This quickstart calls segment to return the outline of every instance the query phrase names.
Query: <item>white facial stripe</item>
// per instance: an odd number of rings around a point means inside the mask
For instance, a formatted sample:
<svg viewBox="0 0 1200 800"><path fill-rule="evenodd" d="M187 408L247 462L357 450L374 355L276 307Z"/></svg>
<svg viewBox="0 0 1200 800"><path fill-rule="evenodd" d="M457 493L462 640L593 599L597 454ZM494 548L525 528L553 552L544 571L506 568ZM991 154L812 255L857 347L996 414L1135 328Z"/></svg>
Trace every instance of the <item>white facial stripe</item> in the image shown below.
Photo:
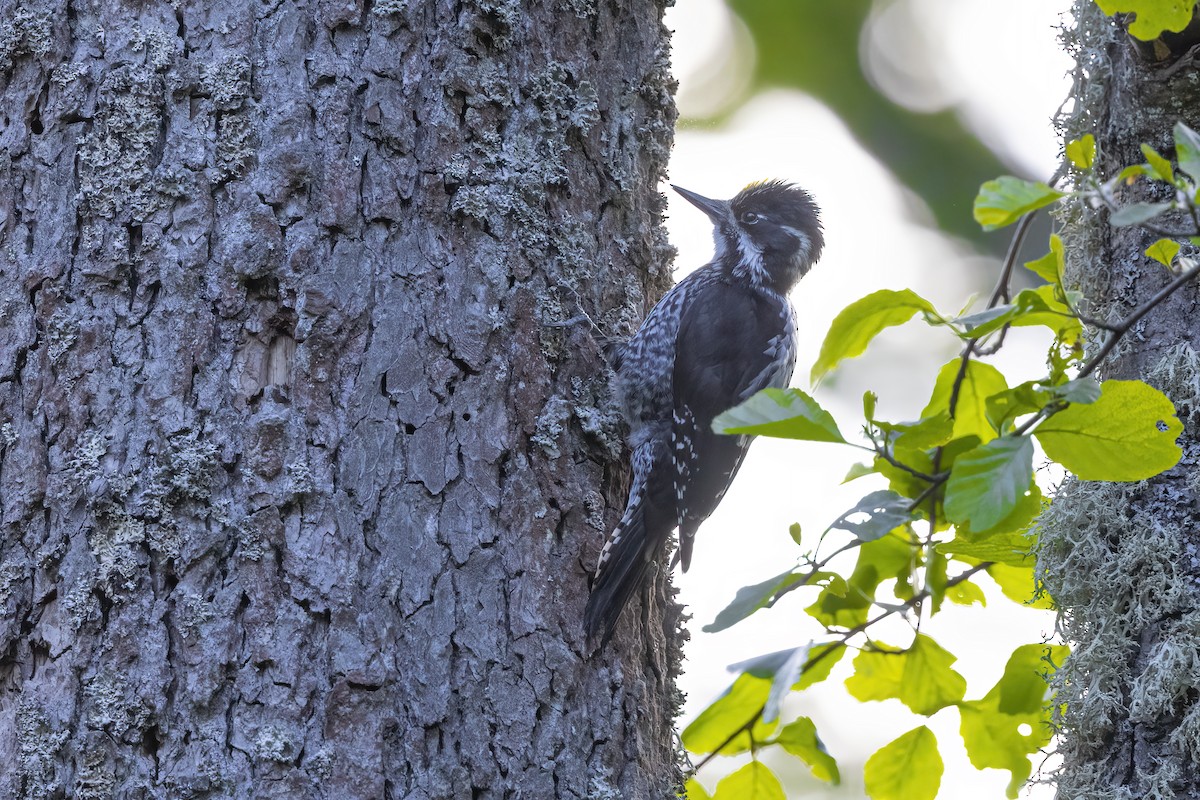
<svg viewBox="0 0 1200 800"><path fill-rule="evenodd" d="M739 260L739 270L744 264L747 277L753 285L761 285L767 277L763 268L761 247L760 249L741 227L735 226L738 237L738 246L741 256Z"/></svg>

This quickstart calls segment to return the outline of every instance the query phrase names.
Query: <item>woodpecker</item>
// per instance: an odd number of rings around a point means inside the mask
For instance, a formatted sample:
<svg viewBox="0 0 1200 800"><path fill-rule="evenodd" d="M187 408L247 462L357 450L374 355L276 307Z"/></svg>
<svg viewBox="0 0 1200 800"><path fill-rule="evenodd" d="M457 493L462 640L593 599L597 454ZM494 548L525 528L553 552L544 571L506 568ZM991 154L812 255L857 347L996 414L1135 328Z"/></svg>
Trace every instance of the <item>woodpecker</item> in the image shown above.
<svg viewBox="0 0 1200 800"><path fill-rule="evenodd" d="M602 645L610 639L621 612L663 550L673 530L679 529L678 561L688 570L696 530L716 509L742 463L752 437L719 435L711 430L714 417L767 387L785 388L792 376L796 352L795 314L787 294L819 258L824 242L818 207L806 191L789 183L775 180L750 184L730 201L710 199L676 186L671 187L708 216L714 227L715 253L711 261L686 277L661 298L632 338L608 347L609 360L616 377L615 388L628 423L633 477L625 512L602 549L584 616L589 640L603 634Z"/></svg>

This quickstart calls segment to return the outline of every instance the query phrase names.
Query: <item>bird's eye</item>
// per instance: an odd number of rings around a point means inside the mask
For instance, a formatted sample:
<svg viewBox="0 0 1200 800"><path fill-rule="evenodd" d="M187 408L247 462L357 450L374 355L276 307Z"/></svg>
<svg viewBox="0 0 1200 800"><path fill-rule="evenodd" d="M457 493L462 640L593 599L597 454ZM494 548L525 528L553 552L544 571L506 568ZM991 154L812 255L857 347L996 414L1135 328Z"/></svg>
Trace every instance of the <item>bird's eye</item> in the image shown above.
<svg viewBox="0 0 1200 800"><path fill-rule="evenodd" d="M740 217L740 221L745 224L750 225L754 225L760 220L760 216L754 212L750 211L746 211Z"/></svg>

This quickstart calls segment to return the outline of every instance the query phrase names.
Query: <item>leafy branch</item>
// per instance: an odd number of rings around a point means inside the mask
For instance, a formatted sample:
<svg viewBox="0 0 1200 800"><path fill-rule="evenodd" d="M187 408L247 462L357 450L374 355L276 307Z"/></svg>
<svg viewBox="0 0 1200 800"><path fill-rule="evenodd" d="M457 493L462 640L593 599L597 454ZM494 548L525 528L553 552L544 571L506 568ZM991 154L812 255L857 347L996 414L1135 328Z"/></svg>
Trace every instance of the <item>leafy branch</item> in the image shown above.
<svg viewBox="0 0 1200 800"><path fill-rule="evenodd" d="M820 537L848 535L829 555L803 554L794 568L743 590L705 631L722 630L808 586L818 590L815 601L803 610L822 627L826 640L733 665L740 674L728 691L684 730L684 745L701 757L697 771L717 757L775 745L804 761L819 779L838 781L836 761L823 749L812 721L802 717L779 729L782 698L825 679L848 648L859 650L846 688L861 701L897 698L924 717L954 705L962 717L961 735L972 763L1010 771L1009 796L1014 798L1031 771L1029 756L1049 742L1049 701L1043 702L1042 675L1066 655L1062 646L1034 644L1016 648L1000 683L981 699L965 700L965 681L951 667L955 657L922 631L922 620L938 613L944 601L970 605L985 599L971 578L985 571L1012 600L1045 607L1048 601L1034 593L1032 524L1045 502L1032 470L1035 439L1048 457L1084 480L1141 481L1174 466L1181 456L1175 440L1182 429L1169 399L1141 381L1096 381L1094 375L1138 322L1200 274L1200 264L1183 255L1179 238L1200 246L1200 136L1181 124L1175 127L1176 166L1145 145L1146 163L1129 166L1107 180L1098 176L1095 140L1089 136L1067 145L1075 189L1056 189L1061 173L1047 184L1004 177L983 184L975 203L975 217L985 229L1017 226L995 285L982 309L947 316L912 290L879 290L849 305L835 318L810 375L815 383L844 361L864 353L876 336L915 317L961 341L960 354L941 368L919 420L898 422L878 418L874 392L864 395L862 432L867 446L847 440L830 414L800 389L767 390L717 418L713 429L725 434L758 435L849 445L869 453L872 461L855 467L848 479L875 474L888 488L871 491L830 525ZM1066 199L1107 210L1113 226L1132 226L1161 237L1145 253L1172 272L1166 284L1117 323L1101 322L1078 312L1081 296L1064 281L1065 249L1059 237L1051 236L1049 254L1024 264L1043 284L1013 294L1012 283L1031 221L1037 211ZM933 733L922 725L883 747L865 765L868 795L928 799L936 794L942 767ZM1013 327L1040 327L1050 333L1046 377L1012 386L986 359L1000 350ZM744 796L745 785L764 786L777 779L756 760L718 785L716 799ZM906 648L890 648L870 635L879 623L898 614L909 620L914 638ZM1170 201L1120 205L1119 187L1140 179ZM897 768L897 763L921 764L927 779L900 786L914 770ZM838 557L856 553L852 572L834 570ZM893 585L897 603L878 596L884 585ZM688 796L708 797L693 779ZM1025 705L999 701L1019 691Z"/></svg>

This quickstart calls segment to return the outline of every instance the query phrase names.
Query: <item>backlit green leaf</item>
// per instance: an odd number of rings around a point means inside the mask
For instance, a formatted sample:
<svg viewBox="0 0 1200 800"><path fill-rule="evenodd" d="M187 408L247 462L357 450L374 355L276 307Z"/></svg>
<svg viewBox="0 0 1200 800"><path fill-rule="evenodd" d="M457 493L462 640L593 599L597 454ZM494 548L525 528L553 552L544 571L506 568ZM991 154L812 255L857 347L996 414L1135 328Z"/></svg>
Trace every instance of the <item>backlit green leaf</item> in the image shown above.
<svg viewBox="0 0 1200 800"><path fill-rule="evenodd" d="M840 773L836 762L827 752L824 745L817 734L815 726L809 717L801 717L781 730L772 742L784 748L787 752L800 758L809 766L814 776L820 780L836 785L840 782Z"/></svg>
<svg viewBox="0 0 1200 800"><path fill-rule="evenodd" d="M717 416L711 424L715 432L725 434L745 434L813 441L846 443L833 418L810 396L797 388L781 389L768 388L761 391L739 405Z"/></svg>
<svg viewBox="0 0 1200 800"><path fill-rule="evenodd" d="M1068 142L1065 149L1065 154L1074 166L1082 170L1090 169L1094 162L1096 152L1095 137L1091 134L1087 134L1080 138Z"/></svg>
<svg viewBox="0 0 1200 800"><path fill-rule="evenodd" d="M832 583L822 590L815 603L805 609L806 613L828 626L851 627L865 622L868 610L880 583L891 578L908 578L912 568L912 549L906 540L894 535L887 535L880 539L862 544L854 571L844 586L836 586Z"/></svg>
<svg viewBox="0 0 1200 800"><path fill-rule="evenodd" d="M701 784L694 778L689 778L685 785L685 800L711 800L711 797Z"/></svg>
<svg viewBox="0 0 1200 800"><path fill-rule="evenodd" d="M1016 603L1037 609L1054 609L1053 601L1045 594L1038 591L1035 580L1034 567L1032 563L1021 566L1003 563L993 563L987 569L988 574L997 584L1005 596Z"/></svg>
<svg viewBox="0 0 1200 800"><path fill-rule="evenodd" d="M972 359L967 365L965 374L960 387L955 408L953 434L955 438L974 435L984 442L989 441L997 435L987 417L987 398L1008 388L1003 374L993 366ZM961 368L961 359L956 358L943 366L939 372L931 398L922 412L922 417L930 417L949 410L948 405L955 381Z"/></svg>
<svg viewBox="0 0 1200 800"><path fill-rule="evenodd" d="M938 793L944 768L942 759L938 751L936 737L928 727L921 726L901 736L874 753L867 761L864 768L864 779L866 792L872 800L933 800Z"/></svg>
<svg viewBox="0 0 1200 800"><path fill-rule="evenodd" d="M1032 481L1027 492L1019 498L1012 512L996 524L988 528L976 530L969 525L961 524L956 526L957 538L962 541L983 542L995 536L1013 533L1021 534L1027 533L1031 522L1044 508L1046 501L1036 483Z"/></svg>
<svg viewBox="0 0 1200 800"><path fill-rule="evenodd" d="M1096 4L1107 14L1111 16L1116 13L1135 13L1136 17L1129 27L1129 33L1142 41L1150 41L1156 39L1165 31L1178 32L1183 30L1191 20L1195 0L1096 0Z"/></svg>
<svg viewBox="0 0 1200 800"><path fill-rule="evenodd" d="M1012 303L999 306L953 320L964 328L960 339L978 339L997 331L1007 325L1018 327L1045 326L1058 333L1064 338L1074 338L1082 328L1081 324L1067 306L1055 297L1056 286L1047 285L1036 288L1022 290Z"/></svg>
<svg viewBox="0 0 1200 800"><path fill-rule="evenodd" d="M841 642L814 645L810 650L808 663L803 670L799 679L793 687L793 691L800 691L828 678L833 668L841 659L846 654L847 647Z"/></svg>
<svg viewBox="0 0 1200 800"><path fill-rule="evenodd" d="M1048 744L1053 733L1049 723L1048 688L1045 676L1052 664L1059 664L1068 652L1066 647L1041 644L1019 646L1009 659L1002 678L982 700L966 702L960 705L962 739L972 764L980 769L991 768L1009 770L1012 776L1007 792L1008 797L1015 798L1031 771L1029 756Z"/></svg>
<svg viewBox="0 0 1200 800"><path fill-rule="evenodd" d="M895 291L884 289L875 292L849 305L838 314L825 338L818 358L811 371L811 380L815 383L843 360L861 355L873 338L886 328L905 323L918 313L935 313L932 304L910 290Z"/></svg>
<svg viewBox="0 0 1200 800"><path fill-rule="evenodd" d="M1170 162L1156 151L1149 144L1141 143L1141 149L1153 174L1152 176L1167 182L1174 182L1174 172Z"/></svg>
<svg viewBox="0 0 1200 800"><path fill-rule="evenodd" d="M948 518L955 523L966 523L976 530L985 530L997 524L1012 512L1018 501L1028 490L1033 478L1032 460L1033 454L1032 440L1027 436L1011 436L993 440L960 457L955 461L947 485L944 506Z"/></svg>
<svg viewBox="0 0 1200 800"><path fill-rule="evenodd" d="M877 473L877 470L873 465L856 463L848 470L846 475L841 482L844 484L864 476Z"/></svg>
<svg viewBox="0 0 1200 800"><path fill-rule="evenodd" d="M845 681L849 694L862 701L897 698L917 714L929 715L962 699L966 688L965 679L950 667L957 658L937 644L933 639L923 634L917 634L911 647L905 651L864 650L854 660L855 673Z"/></svg>
<svg viewBox="0 0 1200 800"><path fill-rule="evenodd" d="M1169 268L1181 248L1179 244L1173 240L1164 238L1156 241L1144 251L1147 256Z"/></svg>
<svg viewBox="0 0 1200 800"><path fill-rule="evenodd" d="M713 800L787 800L784 791L778 779L770 769L760 762L752 761L723 779L719 782L713 795Z"/></svg>
<svg viewBox="0 0 1200 800"><path fill-rule="evenodd" d="M1102 383L1100 398L1090 404L1073 404L1042 422L1034 431L1047 455L1084 480L1133 481L1149 478L1173 467L1182 455L1176 440L1183 430L1171 401L1159 391L1140 381L1111 380Z"/></svg>
<svg viewBox="0 0 1200 800"><path fill-rule="evenodd" d="M946 589L945 597L953 603L966 606L977 604L981 606L986 606L986 596L981 588L976 584L968 580L964 580Z"/></svg>
<svg viewBox="0 0 1200 800"><path fill-rule="evenodd" d="M974 203L974 217L984 230L993 230L1013 223L1026 214L1050 204L1065 195L1041 182L1027 181L1008 176L1003 176L998 179L986 182L982 185Z"/></svg>
<svg viewBox="0 0 1200 800"><path fill-rule="evenodd" d="M948 443L954 437L954 424L948 413L944 411L913 423L892 426L900 434L892 441L896 451L922 451Z"/></svg>
<svg viewBox="0 0 1200 800"><path fill-rule="evenodd" d="M1005 391L990 396L985 400L986 415L989 423L999 430L1015 422L1019 417L1038 411L1051 400L1050 393L1040 388L1036 382L1028 381Z"/></svg>
<svg viewBox="0 0 1200 800"><path fill-rule="evenodd" d="M1061 238L1056 234L1051 234L1050 239L1050 251L1044 256L1034 261L1026 262L1024 266L1051 284L1061 284L1061 275L1064 264L1064 253Z"/></svg>
<svg viewBox="0 0 1200 800"><path fill-rule="evenodd" d="M956 556L964 556L981 561L998 562L1015 565L1027 565L1032 563L1032 554L1033 540L1023 532L1011 531L1001 534L990 535L974 541L958 537L951 541L937 545L936 551Z"/></svg>
<svg viewBox="0 0 1200 800"><path fill-rule="evenodd" d="M684 747L692 753L705 754L713 751L760 712L770 691L771 681L743 672L725 693L706 708L684 730L681 736ZM750 746L750 737L744 730L728 744L721 752L725 754L734 754L747 751ZM753 726L754 739L759 742L770 735L776 726L772 724L766 725L760 721Z"/></svg>

